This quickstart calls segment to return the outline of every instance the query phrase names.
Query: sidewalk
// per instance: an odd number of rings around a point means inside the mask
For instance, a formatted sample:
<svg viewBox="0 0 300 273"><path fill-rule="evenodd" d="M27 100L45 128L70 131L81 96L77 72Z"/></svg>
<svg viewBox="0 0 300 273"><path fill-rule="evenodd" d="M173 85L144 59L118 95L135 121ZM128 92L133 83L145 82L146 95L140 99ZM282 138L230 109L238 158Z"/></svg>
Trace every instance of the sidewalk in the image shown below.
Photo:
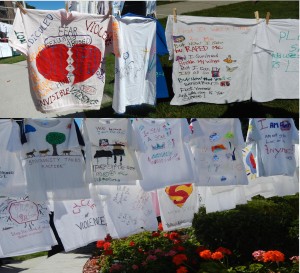
<svg viewBox="0 0 300 273"><path fill-rule="evenodd" d="M170 4L162 5L157 5L156 12L158 20L159 19L166 17L173 14L173 8L177 8L177 13L178 15L189 12L203 10L225 5L241 2L245 2L243 0L237 1L213 1L191 0L192 1L187 0L189 1L175 2L170 2Z"/></svg>
<svg viewBox="0 0 300 273"><path fill-rule="evenodd" d="M85 247L80 248L71 252L66 253L64 252L58 253L50 257L49 258L45 256L31 259L24 261L13 261L4 265L0 266L0 273L55 273L82 273L83 267L84 265L91 256L93 248L92 249L92 244Z"/></svg>
<svg viewBox="0 0 300 273"><path fill-rule="evenodd" d="M27 65L27 61L23 61L18 63L12 64L0 64L0 92L1 96L0 117L3 118L36 118L55 117L60 116L79 117L84 117L84 112L74 113L74 111L64 112L57 114L44 114L36 110L31 95L29 84L28 70ZM105 103L111 101L110 97L104 94L103 97L102 103Z"/></svg>

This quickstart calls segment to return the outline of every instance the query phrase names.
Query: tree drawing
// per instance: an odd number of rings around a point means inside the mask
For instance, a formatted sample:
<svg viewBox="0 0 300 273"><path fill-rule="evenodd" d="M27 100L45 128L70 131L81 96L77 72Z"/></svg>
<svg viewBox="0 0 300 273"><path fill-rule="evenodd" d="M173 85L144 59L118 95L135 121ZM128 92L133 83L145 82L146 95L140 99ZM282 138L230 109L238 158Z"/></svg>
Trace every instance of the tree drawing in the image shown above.
<svg viewBox="0 0 300 273"><path fill-rule="evenodd" d="M57 132L51 132L46 135L46 141L53 146L53 156L58 156L57 151L57 145L62 144L64 141L65 143L66 138L65 134Z"/></svg>

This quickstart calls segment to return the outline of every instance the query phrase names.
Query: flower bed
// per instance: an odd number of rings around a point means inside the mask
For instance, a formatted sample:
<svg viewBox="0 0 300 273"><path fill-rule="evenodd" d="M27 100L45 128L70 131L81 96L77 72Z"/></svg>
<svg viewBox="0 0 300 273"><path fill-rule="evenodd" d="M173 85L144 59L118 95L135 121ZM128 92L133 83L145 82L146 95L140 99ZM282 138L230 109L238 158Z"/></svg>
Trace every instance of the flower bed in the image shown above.
<svg viewBox="0 0 300 273"><path fill-rule="evenodd" d="M208 249L197 242L192 229L184 229L177 232L164 232L160 230L156 232L145 232L119 240L112 240L109 235L105 240L97 242L97 253L98 257L97 261L91 260L89 263L90 267L86 264L84 273L94 273L98 272L103 273L130 273L134 272L139 273L186 273L190 272L201 273L294 273L299 272L298 265L299 257L295 256L288 259L282 252L275 250L264 251L262 250L252 251L253 260L244 265L233 264L232 261L236 261L235 253L227 248L221 246L216 249ZM88 271L94 266L94 271Z"/></svg>

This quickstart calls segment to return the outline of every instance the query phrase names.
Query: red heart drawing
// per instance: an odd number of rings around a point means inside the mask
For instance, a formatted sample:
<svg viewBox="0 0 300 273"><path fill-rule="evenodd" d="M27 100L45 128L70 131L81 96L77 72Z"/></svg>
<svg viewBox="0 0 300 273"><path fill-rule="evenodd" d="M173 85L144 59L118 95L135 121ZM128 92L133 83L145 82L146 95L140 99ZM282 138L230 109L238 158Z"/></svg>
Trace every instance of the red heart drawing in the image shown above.
<svg viewBox="0 0 300 273"><path fill-rule="evenodd" d="M67 77L68 73L66 69L68 65L67 61L68 57L68 47L62 44L58 44L52 46L46 47L37 54L36 61L36 65L39 72L41 74L47 79L52 81L68 83L69 81Z"/></svg>
<svg viewBox="0 0 300 273"><path fill-rule="evenodd" d="M181 208L189 197L193 191L193 185L191 184L182 184L184 185L179 185L167 187L166 186L165 191L168 195L170 199L175 205Z"/></svg>
<svg viewBox="0 0 300 273"><path fill-rule="evenodd" d="M101 51L96 47L92 45L77 44L72 47L71 50L73 54L72 55L73 61L74 59L73 65L75 69L73 73L75 77L74 84L84 81L89 78L95 74L100 64L101 58Z"/></svg>
<svg viewBox="0 0 300 273"><path fill-rule="evenodd" d="M47 79L52 81L68 83L69 81L67 77L68 73L69 73L66 69L68 65L67 59L69 58L68 51L68 47L62 44L59 44L47 47L40 51L36 59L36 63L38 71ZM72 66L74 67L73 74L75 78L73 84L84 81L89 78L95 74L100 64L101 60L101 51L96 47L92 45L76 44L71 48L73 61Z"/></svg>

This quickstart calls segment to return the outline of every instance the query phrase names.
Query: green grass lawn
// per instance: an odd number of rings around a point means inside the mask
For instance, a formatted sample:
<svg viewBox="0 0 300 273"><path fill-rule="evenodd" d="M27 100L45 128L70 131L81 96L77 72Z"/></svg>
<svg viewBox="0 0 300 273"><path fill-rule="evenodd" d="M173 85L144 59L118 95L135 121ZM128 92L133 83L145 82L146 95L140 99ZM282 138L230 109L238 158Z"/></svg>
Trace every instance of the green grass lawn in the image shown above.
<svg viewBox="0 0 300 273"><path fill-rule="evenodd" d="M15 56L11 57L3 58L0 59L0 64L11 64L18 63L18 62L26 60L26 57L22 55L18 55L20 56Z"/></svg>

